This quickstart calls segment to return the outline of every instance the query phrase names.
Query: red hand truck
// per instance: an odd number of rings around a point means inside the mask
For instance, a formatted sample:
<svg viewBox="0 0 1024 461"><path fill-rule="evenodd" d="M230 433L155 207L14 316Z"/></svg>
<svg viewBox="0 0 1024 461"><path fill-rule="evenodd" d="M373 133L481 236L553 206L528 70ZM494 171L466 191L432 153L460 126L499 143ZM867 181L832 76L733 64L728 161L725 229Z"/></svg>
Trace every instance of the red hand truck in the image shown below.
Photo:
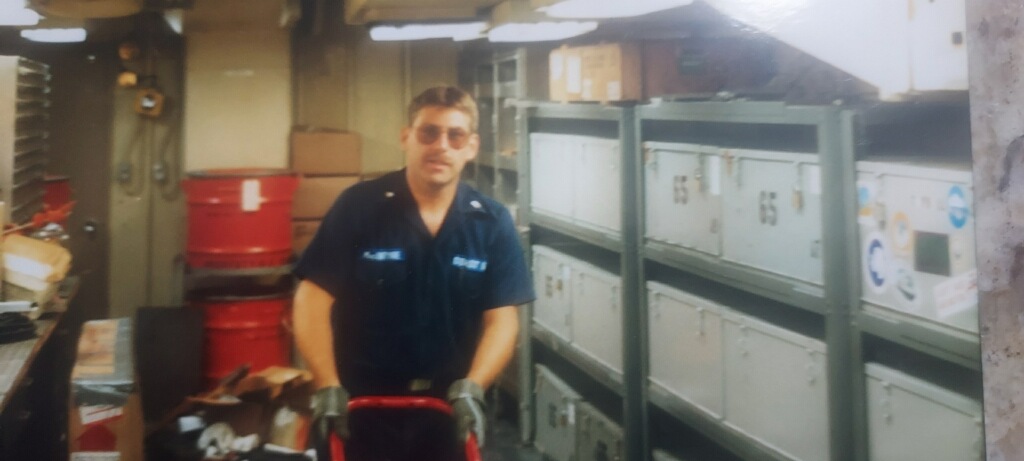
<svg viewBox="0 0 1024 461"><path fill-rule="evenodd" d="M437 398L429 397L385 396L366 396L351 399L348 404L349 411L364 409L423 409L435 411L451 416L453 415L452 407L445 401ZM345 461L343 442L335 433L330 436L330 449L331 461ZM465 446L466 461L481 461L476 435L471 432Z"/></svg>

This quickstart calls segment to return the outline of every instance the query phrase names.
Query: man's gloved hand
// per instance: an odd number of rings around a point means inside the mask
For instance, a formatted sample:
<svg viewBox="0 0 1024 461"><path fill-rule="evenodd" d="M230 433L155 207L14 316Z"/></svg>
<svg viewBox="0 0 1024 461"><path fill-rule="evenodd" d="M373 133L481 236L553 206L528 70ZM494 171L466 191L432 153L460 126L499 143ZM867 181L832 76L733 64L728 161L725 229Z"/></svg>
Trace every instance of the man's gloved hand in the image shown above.
<svg viewBox="0 0 1024 461"><path fill-rule="evenodd" d="M343 439L347 439L349 435L348 418L348 406L349 394L341 385L318 389L311 400L311 406L313 413L313 427L319 440L326 441L331 430Z"/></svg>
<svg viewBox="0 0 1024 461"><path fill-rule="evenodd" d="M484 391L478 384L468 379L462 379L454 382L449 388L447 398L453 409L453 413L456 423L457 436L464 443L472 432L476 435L478 446L483 448L485 439L486 421L484 410Z"/></svg>

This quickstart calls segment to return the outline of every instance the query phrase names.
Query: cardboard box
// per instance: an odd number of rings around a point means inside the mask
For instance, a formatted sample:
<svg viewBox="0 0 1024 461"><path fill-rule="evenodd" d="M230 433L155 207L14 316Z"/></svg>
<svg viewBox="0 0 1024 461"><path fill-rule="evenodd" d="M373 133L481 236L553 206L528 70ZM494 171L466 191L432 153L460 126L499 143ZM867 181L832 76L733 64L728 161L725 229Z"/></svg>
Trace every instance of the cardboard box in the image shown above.
<svg viewBox="0 0 1024 461"><path fill-rule="evenodd" d="M291 139L291 169L302 174L315 174L348 175L361 173L361 139L357 133L340 131L320 130L297 130L292 132Z"/></svg>
<svg viewBox="0 0 1024 461"><path fill-rule="evenodd" d="M321 219L340 194L346 189L359 182L359 176L305 176L300 178L299 186L295 193L293 205L293 218L306 219Z"/></svg>
<svg viewBox="0 0 1024 461"><path fill-rule="evenodd" d="M642 87L640 46L635 43L613 43L579 47L563 47L551 51L549 62L549 83L550 99L557 101L597 101L604 102L642 99L643 94Z"/></svg>
<svg viewBox="0 0 1024 461"><path fill-rule="evenodd" d="M72 371L69 407L69 451L71 460L101 459L123 461L143 461L143 422L140 399L135 383L135 375L131 342L132 330L129 318L85 322L82 327L75 364Z"/></svg>
<svg viewBox="0 0 1024 461"><path fill-rule="evenodd" d="M322 221L320 220L293 220L292 226L293 251L297 254L301 255L315 235Z"/></svg>

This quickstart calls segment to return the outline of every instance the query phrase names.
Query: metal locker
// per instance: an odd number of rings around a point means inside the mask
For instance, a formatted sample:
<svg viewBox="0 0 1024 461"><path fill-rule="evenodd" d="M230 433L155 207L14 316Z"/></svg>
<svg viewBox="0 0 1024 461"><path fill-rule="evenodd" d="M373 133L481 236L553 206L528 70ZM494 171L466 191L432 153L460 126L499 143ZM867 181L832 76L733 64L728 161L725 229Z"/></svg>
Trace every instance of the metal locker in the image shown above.
<svg viewBox="0 0 1024 461"><path fill-rule="evenodd" d="M823 342L729 310L723 314L725 340L725 405L724 416L726 424L799 461L825 461L829 459L829 420L826 366L826 347Z"/></svg>
<svg viewBox="0 0 1024 461"><path fill-rule="evenodd" d="M579 350L615 372L621 375L623 360L623 343L621 297L621 277L581 261L573 260L573 311L571 317L573 345Z"/></svg>
<svg viewBox="0 0 1024 461"><path fill-rule="evenodd" d="M857 162L862 292L863 301L876 306L906 313L927 321L947 325L971 333L978 333L977 295L972 186L970 164L955 164L934 162L915 164L906 159L885 161Z"/></svg>
<svg viewBox="0 0 1024 461"><path fill-rule="evenodd" d="M624 451L624 434L621 426L615 423L589 403L584 402L579 405L578 418L578 426L576 460L581 461L621 461L625 460Z"/></svg>
<svg viewBox="0 0 1024 461"><path fill-rule="evenodd" d="M533 266L534 284L537 297L533 304L533 320L568 343L572 340L571 331L572 285L572 269L571 258L550 248L538 245L533 245Z"/></svg>
<svg viewBox="0 0 1024 461"><path fill-rule="evenodd" d="M575 165L579 156L580 143L577 136L543 133L530 133L530 175L531 207L535 210L543 212L571 221L573 214L573 185L575 173Z"/></svg>
<svg viewBox="0 0 1024 461"><path fill-rule="evenodd" d="M745 265L817 285L823 283L822 248L821 176L817 155L738 149L721 149L724 174L722 203L723 235L723 258Z"/></svg>
<svg viewBox="0 0 1024 461"><path fill-rule="evenodd" d="M656 282L647 282L649 311L650 385L657 386L690 403L717 418L722 416L723 390L722 312L724 308L709 301Z"/></svg>
<svg viewBox="0 0 1024 461"><path fill-rule="evenodd" d="M582 401L581 396L543 365L536 365L535 410L535 429L534 446L550 461L578 461L575 455L577 436L577 409Z"/></svg>
<svg viewBox="0 0 1024 461"><path fill-rule="evenodd" d="M954 461L983 460L984 444L982 410L980 402L930 383L878 364L868 363L865 367L867 383L869 441L869 455L871 460L907 460Z"/></svg>
<svg viewBox="0 0 1024 461"><path fill-rule="evenodd" d="M622 194L621 167L621 146L618 140L581 136L576 138L579 145L578 161L574 166L576 170L573 185L573 216L578 224L617 234L621 232L621 198Z"/></svg>
<svg viewBox="0 0 1024 461"><path fill-rule="evenodd" d="M645 209L646 237L651 240L696 250L719 256L721 249L721 158L718 154L718 148L678 143L644 142Z"/></svg>

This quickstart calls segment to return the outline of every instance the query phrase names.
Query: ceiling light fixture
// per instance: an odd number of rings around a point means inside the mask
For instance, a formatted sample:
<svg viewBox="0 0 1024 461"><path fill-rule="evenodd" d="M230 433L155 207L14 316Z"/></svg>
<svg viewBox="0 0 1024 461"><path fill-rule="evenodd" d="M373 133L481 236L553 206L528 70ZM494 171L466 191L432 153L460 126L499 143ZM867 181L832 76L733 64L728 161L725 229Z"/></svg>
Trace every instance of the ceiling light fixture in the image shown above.
<svg viewBox="0 0 1024 461"><path fill-rule="evenodd" d="M26 6L25 2L19 1L2 0L0 3L0 25L5 26L33 26L39 23L40 17L38 13Z"/></svg>
<svg viewBox="0 0 1024 461"><path fill-rule="evenodd" d="M591 32L597 28L597 23L592 21L587 22L567 21L549 21L551 22L527 23L507 23L491 29L488 33L488 39L492 42L527 42L561 40Z"/></svg>
<svg viewBox="0 0 1024 461"><path fill-rule="evenodd" d="M561 21L553 20L533 10L528 0L507 0L494 7L491 13L491 20L492 26L487 35L490 42L529 42L562 40L584 34L595 30L598 26L597 22Z"/></svg>
<svg viewBox="0 0 1024 461"><path fill-rule="evenodd" d="M59 43L64 43L81 42L86 39L87 33L85 29L81 28L71 28L67 29L25 29L20 32L21 37L36 42Z"/></svg>
<svg viewBox="0 0 1024 461"><path fill-rule="evenodd" d="M375 41L391 41L437 39L452 39L456 41L462 41L475 39L484 37L483 33L487 26L486 22L473 22L469 23L408 24L404 25L380 25L370 28L370 36Z"/></svg>
<svg viewBox="0 0 1024 461"><path fill-rule="evenodd" d="M634 17L648 14L659 11L691 4L693 0L564 0L553 2L549 0L530 0L536 10L554 18L593 19Z"/></svg>

